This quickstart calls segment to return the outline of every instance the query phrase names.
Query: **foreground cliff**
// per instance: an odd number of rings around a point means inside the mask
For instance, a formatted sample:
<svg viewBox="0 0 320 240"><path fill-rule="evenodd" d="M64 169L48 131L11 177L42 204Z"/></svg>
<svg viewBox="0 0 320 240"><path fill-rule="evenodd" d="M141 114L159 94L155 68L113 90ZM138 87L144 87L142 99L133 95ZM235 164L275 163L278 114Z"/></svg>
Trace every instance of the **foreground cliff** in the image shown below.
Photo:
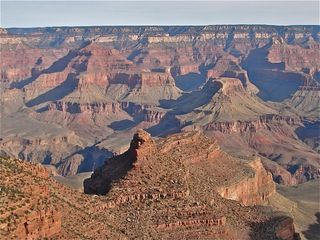
<svg viewBox="0 0 320 240"><path fill-rule="evenodd" d="M191 189L189 188L192 184L194 179L206 181L208 186L217 191L222 197L238 201L246 205L256 205L262 203L275 192L275 186L271 174L266 171L262 165L261 160L257 157L250 160L242 159L238 159L222 151L216 143L199 132L189 132L171 136L163 140L154 141L146 131L138 130L131 142L130 148L124 153L107 160L103 167L95 171L90 179L85 180L85 193L94 194L105 194L108 192L108 196L114 192L109 192L114 183L124 178L127 181L122 181L121 186L126 186L121 190L136 192L141 195L128 196L128 201L144 197L139 192L143 189L147 189L150 184L156 182L155 188L161 188L164 195L172 196L176 195L189 196ZM180 181L181 189L178 193L171 192L176 184L169 184L166 191L164 186L168 184L165 180L172 182ZM126 194L124 197L116 196L115 204L119 201L126 201ZM210 181L202 179L206 176ZM174 173L178 167L178 173ZM128 181L128 177L134 178ZM181 181L176 179L181 177ZM137 187L137 191L133 190ZM145 193L147 197L149 193ZM189 186L182 186L185 184Z"/></svg>
<svg viewBox="0 0 320 240"><path fill-rule="evenodd" d="M29 166L18 160L13 160L0 158L1 179L0 182L1 204L1 214L0 237L8 239L27 239L48 238L58 234L61 230L61 212L57 204L53 200L49 190L49 186L45 183L49 183L49 174L42 166Z"/></svg>
<svg viewBox="0 0 320 240"><path fill-rule="evenodd" d="M113 234L110 227L110 219L103 213L97 212L96 206L102 203L99 199L88 197L78 191L74 191L56 182L45 168L39 164L35 165L21 160L17 160L6 158L0 158L0 168L1 172L0 185L0 239L26 239L30 240L41 239L99 239L103 238L120 239L123 234L116 231Z"/></svg>
<svg viewBox="0 0 320 240"><path fill-rule="evenodd" d="M167 138L155 141L145 131L139 130L134 136L129 149L124 153L107 160L104 166L96 170L91 177L84 182L85 193L105 195L105 203L99 207L100 211L108 211L119 216L127 217L125 223L128 234L134 238L148 237L166 239L173 237L177 239L214 239L272 239L277 237L283 239L295 239L295 233L293 223L289 218L269 212L267 208L254 206L245 208L244 205L253 205L262 203L276 191L271 175L264 170L259 159L255 159L250 161L237 159L221 151L214 141L209 139L199 132L190 132L173 135Z"/></svg>
<svg viewBox="0 0 320 240"><path fill-rule="evenodd" d="M263 239L267 240L276 238L290 240L298 238L291 218L278 212L273 212L270 208L256 205L264 203L276 191L271 175L264 170L259 159L255 157L250 160L233 157L223 152L216 143L199 132L187 132L154 141L146 131L140 130L135 134L127 151L106 161L103 167L97 169L84 184L86 194L71 190L53 180L44 167L19 160L5 159L1 158L0 165L4 177L0 180L2 197L0 238L38 239L43 238L72 239L152 239L156 238L169 239L173 237L177 239Z"/></svg>

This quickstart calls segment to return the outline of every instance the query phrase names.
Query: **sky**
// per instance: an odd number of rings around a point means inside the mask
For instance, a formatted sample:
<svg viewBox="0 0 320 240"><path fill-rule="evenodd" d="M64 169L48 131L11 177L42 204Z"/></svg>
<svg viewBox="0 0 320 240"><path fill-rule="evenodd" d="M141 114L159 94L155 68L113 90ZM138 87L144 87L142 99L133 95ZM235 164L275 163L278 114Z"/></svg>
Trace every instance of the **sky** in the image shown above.
<svg viewBox="0 0 320 240"><path fill-rule="evenodd" d="M1 1L1 27L39 27L62 26L98 26L121 25L203 25L226 24L258 24L281 25L319 25L319 1L291 1L287 0L277 1L268 1L264 0L256 1L243 1L237 0L215 1L156 1L152 0L146 1L52 1L45 0L39 1L18 1L14 0L6 1Z"/></svg>

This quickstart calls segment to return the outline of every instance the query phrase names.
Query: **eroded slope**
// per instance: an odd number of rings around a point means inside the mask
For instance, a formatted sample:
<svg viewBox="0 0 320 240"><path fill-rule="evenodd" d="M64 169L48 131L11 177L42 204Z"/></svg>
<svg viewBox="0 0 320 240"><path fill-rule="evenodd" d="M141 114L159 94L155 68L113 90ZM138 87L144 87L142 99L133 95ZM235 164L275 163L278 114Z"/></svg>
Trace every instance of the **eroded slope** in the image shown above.
<svg viewBox="0 0 320 240"><path fill-rule="evenodd" d="M104 166L96 170L91 177L84 182L85 192L92 194L106 194L104 199L105 203L100 206L101 211L110 211L112 216L127 219L121 226L131 238L157 238L168 239L172 237L179 239L210 239L214 238L229 239L257 239L255 233L251 232L255 227L266 239L280 235L285 239L293 239L293 233L290 221L278 218L266 208L251 206L243 206L261 203L276 191L271 175L264 170L259 159L253 159L249 161L237 159L221 151L216 143L199 132L190 132L174 135L155 142L148 133L141 130L135 134L128 151L107 161ZM283 224L286 229L274 230ZM265 226L258 227L259 222L264 222ZM236 200L232 201L224 198Z"/></svg>

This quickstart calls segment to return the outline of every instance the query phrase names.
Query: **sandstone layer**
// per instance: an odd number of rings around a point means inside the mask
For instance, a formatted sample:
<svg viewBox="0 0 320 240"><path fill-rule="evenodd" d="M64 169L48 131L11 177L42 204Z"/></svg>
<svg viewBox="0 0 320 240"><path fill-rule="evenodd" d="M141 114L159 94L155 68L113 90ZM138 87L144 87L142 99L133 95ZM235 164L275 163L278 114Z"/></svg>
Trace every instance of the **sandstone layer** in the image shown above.
<svg viewBox="0 0 320 240"><path fill-rule="evenodd" d="M0 165L5 177L1 179L1 191L3 202L1 206L1 221L0 238L34 239L43 238L66 239L152 239L156 238L167 239L174 237L178 239L276 239L298 239L291 218L279 212L273 212L269 207L255 206L265 201L276 191L271 175L266 173L258 158L246 159L235 158L223 152L216 143L199 132L188 132L173 135L169 138L153 140L148 133L139 129L135 134L127 151L106 161L103 167L97 169L90 178L85 181L85 192L98 195L87 195L70 189L56 182L44 167L19 160L1 158ZM243 186L243 182L248 182L250 187ZM226 191L232 195L225 195Z"/></svg>
<svg viewBox="0 0 320 240"><path fill-rule="evenodd" d="M49 186L45 184L49 178L48 172L41 166L29 166L21 161L0 158L1 173L2 175L0 183L1 195L1 214L0 237L4 239L29 239L48 238L57 235L61 230L61 211L58 206L52 198L49 190Z"/></svg>
<svg viewBox="0 0 320 240"><path fill-rule="evenodd" d="M275 162L263 161L264 165L272 172L274 180L282 184L295 184L319 178L320 162L317 153L317 138L309 134L319 120L319 26L245 26L219 25L213 26L179 26L165 27L161 26L127 27L89 27L13 29L4 29L0 32L1 62L2 104L0 138L0 151L1 155L54 166L61 175L73 175L83 172L89 172L102 165L105 159L116 153L122 153L129 143L131 134L139 128L147 129L153 136L161 136L190 128L203 129L211 136L215 137L224 150L231 152L241 152L245 155L254 153Z"/></svg>
<svg viewBox="0 0 320 240"><path fill-rule="evenodd" d="M187 132L173 135L167 138L154 141L147 132L140 130L134 135L128 150L124 153L107 160L103 166L95 171L90 178L85 180L84 185L85 193L104 195L104 204L99 207L99 211L108 211L118 216L127 216L126 221L126 232L133 238L147 237L167 239L173 236L178 239L216 239L257 239L254 234L259 234L267 239L279 237L283 239L295 239L296 235L292 221L290 225L290 218L271 213L261 207L253 206L264 203L275 191L275 185L272 180L271 174L266 172L258 158L249 159L241 159L233 157L222 151L214 141L209 139L199 132ZM251 233L252 228L257 229L258 233Z"/></svg>

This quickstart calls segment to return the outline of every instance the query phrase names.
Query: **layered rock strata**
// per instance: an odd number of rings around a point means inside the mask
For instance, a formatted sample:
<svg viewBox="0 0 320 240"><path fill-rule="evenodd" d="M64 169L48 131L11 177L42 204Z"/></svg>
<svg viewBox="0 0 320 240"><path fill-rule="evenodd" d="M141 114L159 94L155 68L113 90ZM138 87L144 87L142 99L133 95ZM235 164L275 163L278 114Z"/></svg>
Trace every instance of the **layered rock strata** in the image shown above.
<svg viewBox="0 0 320 240"><path fill-rule="evenodd" d="M154 141L147 132L139 130L134 136L127 151L106 161L105 165L94 172L90 178L85 180L84 185L85 192L91 194L105 194L105 203L97 207L98 211L110 211L121 215L123 211L132 211L126 220L130 226L131 222L138 222L143 225L147 219L135 213L148 214L151 209L157 209L153 216L148 217L148 226L142 231L149 232L153 236L157 236L163 239L174 236L178 239L182 239L186 236L191 239L199 238L206 239L216 238L227 239L245 239L248 234L246 223L235 225L237 217L248 216L243 205L248 205L250 210L257 213L253 205L262 203L276 191L271 174L266 172L259 158L251 161L238 159L223 152L214 142L199 132L189 132L173 135L167 138ZM277 232L272 232L273 236L284 236L284 239L293 239L294 230L291 235L293 225L280 224L271 219L269 223L277 227ZM237 208L237 215L233 215L224 207ZM136 232L133 236L138 236ZM267 236L271 236L269 232Z"/></svg>

